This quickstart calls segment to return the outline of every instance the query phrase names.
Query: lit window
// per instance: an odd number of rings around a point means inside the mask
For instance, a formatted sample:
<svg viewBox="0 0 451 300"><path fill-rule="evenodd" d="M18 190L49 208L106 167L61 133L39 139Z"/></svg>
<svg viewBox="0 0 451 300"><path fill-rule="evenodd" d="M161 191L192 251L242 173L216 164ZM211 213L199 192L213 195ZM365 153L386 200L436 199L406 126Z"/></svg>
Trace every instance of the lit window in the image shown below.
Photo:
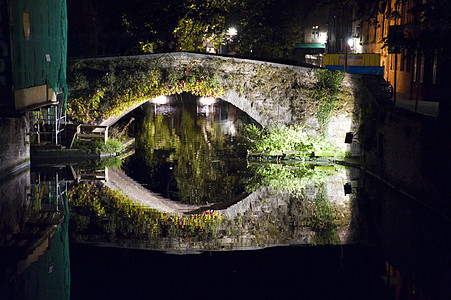
<svg viewBox="0 0 451 300"><path fill-rule="evenodd" d="M318 39L319 37L319 26L317 25L313 26L312 27L312 39Z"/></svg>
<svg viewBox="0 0 451 300"><path fill-rule="evenodd" d="M29 40L30 38L30 22L29 13L25 12L23 14L23 20L24 36L25 40Z"/></svg>

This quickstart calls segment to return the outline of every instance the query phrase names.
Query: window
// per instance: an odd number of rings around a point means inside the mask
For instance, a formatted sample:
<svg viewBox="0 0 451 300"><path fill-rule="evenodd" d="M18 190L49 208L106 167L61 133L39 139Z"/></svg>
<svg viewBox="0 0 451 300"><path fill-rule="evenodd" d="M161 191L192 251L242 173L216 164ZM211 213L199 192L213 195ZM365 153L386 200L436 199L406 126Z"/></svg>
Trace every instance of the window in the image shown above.
<svg viewBox="0 0 451 300"><path fill-rule="evenodd" d="M432 78L432 82L434 85L437 84L437 69L438 57L437 53L435 53L433 61L433 68L432 70L433 74Z"/></svg>
<svg viewBox="0 0 451 300"><path fill-rule="evenodd" d="M23 20L24 36L25 40L29 40L30 38L30 22L29 13L25 12L23 14Z"/></svg>
<svg viewBox="0 0 451 300"><path fill-rule="evenodd" d="M414 58L413 73L413 80L416 84L417 80L418 64L418 54L416 53Z"/></svg>
<svg viewBox="0 0 451 300"><path fill-rule="evenodd" d="M405 71L406 56L404 52L402 53L401 54L400 70L401 71Z"/></svg>
<svg viewBox="0 0 451 300"><path fill-rule="evenodd" d="M319 26L317 25L313 26L312 27L312 39L319 39Z"/></svg>
<svg viewBox="0 0 451 300"><path fill-rule="evenodd" d="M423 83L424 75L424 64L425 58L422 54L420 62L420 75L419 82L422 83Z"/></svg>
<svg viewBox="0 0 451 300"><path fill-rule="evenodd" d="M406 55L406 71L409 72L411 71L412 57L412 55L408 53Z"/></svg>

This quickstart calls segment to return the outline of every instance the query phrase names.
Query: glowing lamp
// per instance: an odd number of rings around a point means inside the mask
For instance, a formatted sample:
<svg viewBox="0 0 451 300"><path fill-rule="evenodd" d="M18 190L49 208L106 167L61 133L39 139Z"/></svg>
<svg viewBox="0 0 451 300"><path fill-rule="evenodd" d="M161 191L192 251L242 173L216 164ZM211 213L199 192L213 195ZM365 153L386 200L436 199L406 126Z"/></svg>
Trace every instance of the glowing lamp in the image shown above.
<svg viewBox="0 0 451 300"><path fill-rule="evenodd" d="M159 96L155 98L151 99L151 102L155 104L167 104L168 102L168 97L167 97L163 95L162 95L160 96Z"/></svg>

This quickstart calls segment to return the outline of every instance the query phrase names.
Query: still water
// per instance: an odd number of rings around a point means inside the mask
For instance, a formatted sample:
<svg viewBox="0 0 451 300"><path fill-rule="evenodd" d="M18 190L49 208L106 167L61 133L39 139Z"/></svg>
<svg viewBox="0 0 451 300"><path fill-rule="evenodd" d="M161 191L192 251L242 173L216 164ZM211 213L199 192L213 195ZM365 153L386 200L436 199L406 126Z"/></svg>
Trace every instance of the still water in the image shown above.
<svg viewBox="0 0 451 300"><path fill-rule="evenodd" d="M224 103L204 105L192 96L162 104L149 103L128 116L118 127L136 138L136 152L113 170L109 161L45 164L32 160L32 168L1 182L0 299L192 299L196 298L217 299L244 298L255 299L448 299L450 295L449 263L450 227L447 219L356 169L331 164L272 163L246 160L244 151L239 149L240 125L251 121L237 109ZM123 199L124 194L137 201L158 201L161 210L148 210ZM119 193L110 190L122 184L128 185Z"/></svg>
<svg viewBox="0 0 451 300"><path fill-rule="evenodd" d="M246 184L252 175L247 169L245 149L238 145L239 132L243 123L253 122L246 114L225 102L210 100L208 104L203 98L185 95L181 96L166 97L168 103L162 104L147 103L130 115L124 118L123 123L129 122L130 118L134 120L129 131L136 139L136 151L134 155L126 159L123 167L127 175L145 186L151 190L160 194L167 198L185 203L196 204L217 203L237 197L246 192Z"/></svg>

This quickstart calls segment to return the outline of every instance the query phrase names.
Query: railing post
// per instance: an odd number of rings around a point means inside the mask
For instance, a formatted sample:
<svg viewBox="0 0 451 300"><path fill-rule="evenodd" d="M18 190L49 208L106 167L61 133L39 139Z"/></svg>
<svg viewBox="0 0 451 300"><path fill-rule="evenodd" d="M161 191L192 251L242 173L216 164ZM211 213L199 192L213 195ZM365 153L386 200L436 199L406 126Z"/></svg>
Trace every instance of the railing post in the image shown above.
<svg viewBox="0 0 451 300"><path fill-rule="evenodd" d="M106 126L104 134L105 136L104 135L104 139L105 145L107 143L108 135L108 126Z"/></svg>

